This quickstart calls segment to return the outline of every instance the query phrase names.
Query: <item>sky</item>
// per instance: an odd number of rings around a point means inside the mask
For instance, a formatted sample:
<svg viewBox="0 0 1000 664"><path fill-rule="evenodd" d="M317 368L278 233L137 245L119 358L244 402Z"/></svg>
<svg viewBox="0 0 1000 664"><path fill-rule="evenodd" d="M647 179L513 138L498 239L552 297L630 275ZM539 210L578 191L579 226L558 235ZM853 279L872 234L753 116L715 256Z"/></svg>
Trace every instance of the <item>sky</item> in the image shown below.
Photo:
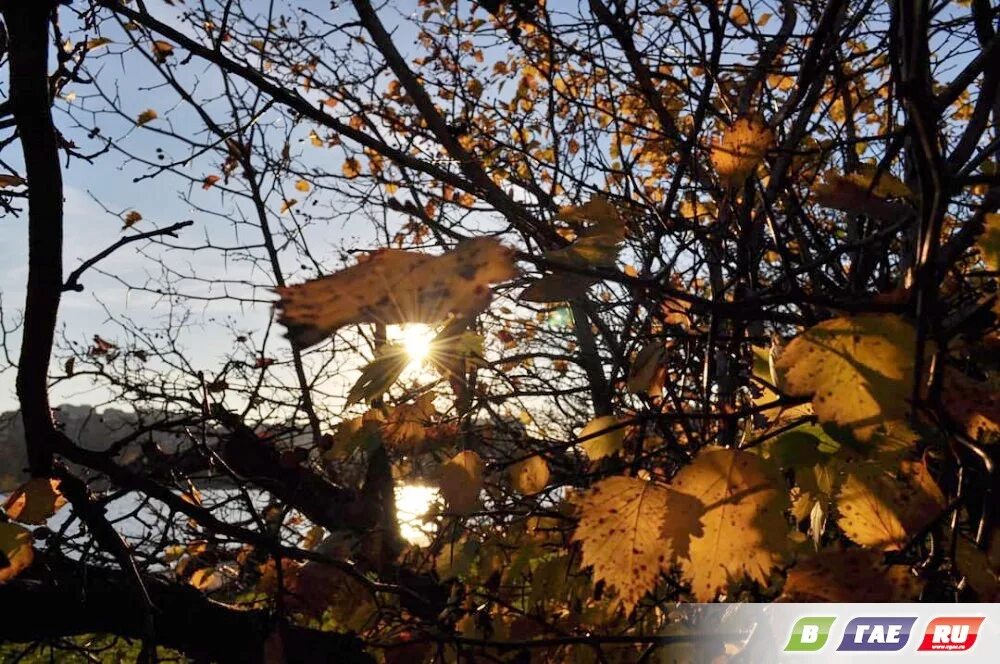
<svg viewBox="0 0 1000 664"><path fill-rule="evenodd" d="M195 221L175 242L180 245L200 245L207 237L219 244L260 241L258 237L238 236L229 220L201 212L184 201L184 193L192 196L196 204L224 212L233 209L234 201L218 188L204 192L170 173L137 183L132 180L147 169L127 161L113 149L89 162L63 159L65 214L64 275L128 233L146 231L189 219ZM90 269L81 279L85 291L64 293L60 310L60 334L86 345L96 333L111 341L120 336L120 329L108 316L127 316L140 324L153 325L168 315L168 305L155 295L128 290L113 278ZM176 97L160 86L152 68L131 55L120 58L107 56L100 61L98 80L107 93L119 95L125 112L133 118L148 107L158 111L160 121L183 129L194 117L191 111L176 104ZM87 96L94 93L87 85L72 84L64 90L68 98L57 100L54 113L57 125L86 153L102 146L102 139L72 128L74 121L67 112L83 122L91 121L119 147L149 155L161 146L169 160L185 153L155 133L134 127L126 118L103 116L89 117L85 110L98 108ZM269 304L248 307L232 302L216 302L196 313L193 324L180 341L192 363L211 373L232 348L233 340L213 323L228 316L250 330L263 330L272 314ZM7 329L21 316L27 272L27 221L25 208L20 216L0 215L0 295ZM372 245L376 241L369 225L362 218L355 223L334 223L317 230L311 240L311 249L331 272L339 264L337 248L342 244ZM248 277L246 266L223 261L217 253L203 252L182 255L178 252L167 256L171 264L203 277ZM135 243L120 250L98 264L101 271L140 284L156 265L137 258L136 250L144 243ZM106 393L82 378L53 388L51 403L97 404L104 401ZM0 363L0 412L16 409L15 370ZM214 82L208 69L195 62L184 70L197 81L201 92L209 95ZM5 149L0 157L17 170L21 164L20 147L16 144ZM144 215L134 230L123 231L122 215L132 209ZM313 0L288 3L318 11L329 11L329 2ZM160 0L146 3L157 16L166 18L173 9ZM8 339L9 353L16 362L20 335L16 332ZM0 71L0 90L7 91L7 71ZM108 48L120 50L120 37L110 32L106 35L116 42ZM64 22L70 24L71 14L63 9ZM340 160L332 151L322 158ZM211 173L191 171L199 179ZM339 172L339 161L326 167ZM54 362L51 373L62 373ZM207 161L193 167L205 170ZM286 260L284 265L294 268L296 264Z"/></svg>

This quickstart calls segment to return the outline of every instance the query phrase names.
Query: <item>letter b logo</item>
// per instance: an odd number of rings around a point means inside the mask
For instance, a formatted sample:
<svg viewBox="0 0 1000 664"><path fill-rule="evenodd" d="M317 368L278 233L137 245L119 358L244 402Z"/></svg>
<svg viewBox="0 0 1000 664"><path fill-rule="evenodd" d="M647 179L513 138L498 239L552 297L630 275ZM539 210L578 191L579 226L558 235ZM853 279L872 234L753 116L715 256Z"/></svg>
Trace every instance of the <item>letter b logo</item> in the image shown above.
<svg viewBox="0 0 1000 664"><path fill-rule="evenodd" d="M830 629L836 618L832 617L805 617L798 620L794 626L787 644L783 650L787 651L808 652L817 651L824 647L828 639Z"/></svg>

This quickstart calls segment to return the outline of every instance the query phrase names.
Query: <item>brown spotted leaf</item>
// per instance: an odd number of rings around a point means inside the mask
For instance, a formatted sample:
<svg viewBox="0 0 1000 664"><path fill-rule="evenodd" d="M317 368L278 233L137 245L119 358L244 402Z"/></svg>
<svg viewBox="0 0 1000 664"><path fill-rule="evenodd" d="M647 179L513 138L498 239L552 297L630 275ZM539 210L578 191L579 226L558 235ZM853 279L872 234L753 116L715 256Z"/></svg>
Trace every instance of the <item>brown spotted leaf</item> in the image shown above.
<svg viewBox="0 0 1000 664"><path fill-rule="evenodd" d="M298 349L314 345L343 326L360 323L400 324L413 322L436 323L450 316L473 317L486 308L491 298L490 284L516 277L512 252L493 238L480 238L461 243L454 250L438 255L391 249L377 251L363 258L358 264L331 275L293 286L275 289L279 296L280 322L287 326L289 338Z"/></svg>
<svg viewBox="0 0 1000 664"><path fill-rule="evenodd" d="M908 541L936 518L945 506L945 498L922 462L901 461L898 471L886 470L881 464L869 462L853 463L848 466L848 474L836 497L836 505L840 516L838 524L847 536L856 543L881 550L894 550L902 548Z"/></svg>
<svg viewBox="0 0 1000 664"><path fill-rule="evenodd" d="M711 447L702 450L695 459L675 476L671 486L676 490L698 500L705 507L700 522L704 533L692 539L689 554L680 560L684 578L690 582L694 596L700 602L711 601L733 581L740 581L745 578L762 583L766 582L771 571L782 562L789 546L788 527L783 512L788 506L787 494L777 473L760 457L744 451Z"/></svg>
<svg viewBox="0 0 1000 664"><path fill-rule="evenodd" d="M662 570L666 571L679 556L688 555L690 538L697 533L700 502L676 492L663 484L625 476L613 476L597 483L581 496L577 502L581 517L572 538L581 543L583 567L592 566L595 579L604 581L617 589L619 597L630 608L655 586Z"/></svg>

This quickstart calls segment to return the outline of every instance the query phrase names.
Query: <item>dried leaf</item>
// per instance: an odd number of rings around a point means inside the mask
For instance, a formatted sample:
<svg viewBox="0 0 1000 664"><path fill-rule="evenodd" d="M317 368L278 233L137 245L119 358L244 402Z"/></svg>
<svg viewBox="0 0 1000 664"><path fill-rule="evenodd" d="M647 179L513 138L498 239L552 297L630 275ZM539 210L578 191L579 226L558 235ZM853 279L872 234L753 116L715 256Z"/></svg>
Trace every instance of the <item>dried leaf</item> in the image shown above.
<svg viewBox="0 0 1000 664"><path fill-rule="evenodd" d="M367 256L358 263L335 274L294 286L276 289L281 298L278 305L281 312L280 321L288 327L288 337L298 349L314 345L343 326L358 323L399 324L413 322L437 323L450 316L473 317L483 310L491 300L490 284L516 277L512 252L493 238L480 238L461 243L454 250L438 255L390 249L383 249Z"/></svg>
<svg viewBox="0 0 1000 664"><path fill-rule="evenodd" d="M153 109L150 108L143 111L138 115L136 122L137 126L142 126L155 119L158 117L158 113Z"/></svg>

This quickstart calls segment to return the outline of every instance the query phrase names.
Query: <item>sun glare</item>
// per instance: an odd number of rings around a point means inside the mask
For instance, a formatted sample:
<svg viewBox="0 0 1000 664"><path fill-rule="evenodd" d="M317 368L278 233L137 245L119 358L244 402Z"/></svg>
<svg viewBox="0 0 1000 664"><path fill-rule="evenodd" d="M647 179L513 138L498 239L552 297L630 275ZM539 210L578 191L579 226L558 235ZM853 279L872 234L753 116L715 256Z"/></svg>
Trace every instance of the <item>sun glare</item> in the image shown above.
<svg viewBox="0 0 1000 664"><path fill-rule="evenodd" d="M430 541L430 535L434 532L431 524L424 523L423 518L439 495L438 489L429 486L415 485L404 485L396 488L395 499L400 534L406 541L418 546L426 546Z"/></svg>
<svg viewBox="0 0 1000 664"><path fill-rule="evenodd" d="M419 367L430 357L432 342L436 333L433 327L423 324L411 323L409 324L389 326L387 330L388 341L401 344L410 359L410 367Z"/></svg>

